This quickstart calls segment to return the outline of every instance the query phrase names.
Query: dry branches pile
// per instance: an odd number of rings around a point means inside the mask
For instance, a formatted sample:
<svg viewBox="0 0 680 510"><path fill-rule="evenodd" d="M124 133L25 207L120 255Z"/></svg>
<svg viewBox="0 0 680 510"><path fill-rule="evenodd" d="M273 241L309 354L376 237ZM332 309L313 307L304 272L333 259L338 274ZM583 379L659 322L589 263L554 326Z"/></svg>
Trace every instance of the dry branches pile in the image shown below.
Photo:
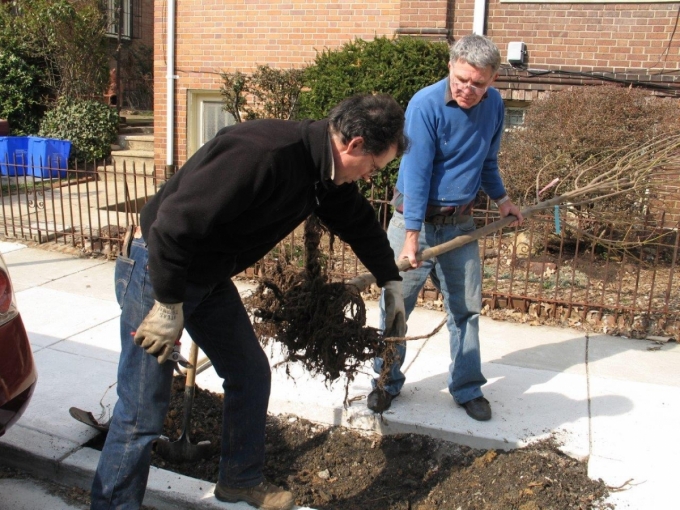
<svg viewBox="0 0 680 510"><path fill-rule="evenodd" d="M639 203L647 199L650 193L660 193L658 189L653 189L658 181L673 175L678 176L680 172L680 134L676 133L655 138L643 144L634 144L590 158L555 179L558 183L553 192L554 196L560 196L572 207L583 205L590 205L627 194L633 203ZM543 166L538 172L536 178L536 189L537 201L540 197L540 183L547 169L554 169L557 160ZM567 186L571 188L564 192L559 191Z"/></svg>

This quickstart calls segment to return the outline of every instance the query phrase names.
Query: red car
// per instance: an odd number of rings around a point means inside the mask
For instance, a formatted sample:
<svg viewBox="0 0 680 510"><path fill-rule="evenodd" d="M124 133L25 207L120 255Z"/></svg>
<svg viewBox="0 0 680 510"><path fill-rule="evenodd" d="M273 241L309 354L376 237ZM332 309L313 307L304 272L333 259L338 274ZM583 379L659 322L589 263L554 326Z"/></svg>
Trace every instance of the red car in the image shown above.
<svg viewBox="0 0 680 510"><path fill-rule="evenodd" d="M37 373L28 337L18 310L10 277L4 260L0 254L0 436L4 435L8 428L16 422L23 413L28 405L36 385L37 379Z"/></svg>

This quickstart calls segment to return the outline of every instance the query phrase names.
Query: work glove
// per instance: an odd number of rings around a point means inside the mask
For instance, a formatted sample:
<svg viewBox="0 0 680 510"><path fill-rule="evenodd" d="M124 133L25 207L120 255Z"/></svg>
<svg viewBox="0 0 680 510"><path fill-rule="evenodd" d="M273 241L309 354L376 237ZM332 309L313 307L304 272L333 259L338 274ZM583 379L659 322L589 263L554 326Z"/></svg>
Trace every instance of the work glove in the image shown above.
<svg viewBox="0 0 680 510"><path fill-rule="evenodd" d="M383 286L385 313L385 327L383 335L386 337L404 337L406 333L405 311L402 284L402 281L389 281Z"/></svg>
<svg viewBox="0 0 680 510"><path fill-rule="evenodd" d="M183 330L183 314L182 303L177 303L167 304L156 301L154 305L135 333L134 338L135 344L142 347L146 352L152 355L157 356L159 365L164 363L173 352L175 344L180 337Z"/></svg>

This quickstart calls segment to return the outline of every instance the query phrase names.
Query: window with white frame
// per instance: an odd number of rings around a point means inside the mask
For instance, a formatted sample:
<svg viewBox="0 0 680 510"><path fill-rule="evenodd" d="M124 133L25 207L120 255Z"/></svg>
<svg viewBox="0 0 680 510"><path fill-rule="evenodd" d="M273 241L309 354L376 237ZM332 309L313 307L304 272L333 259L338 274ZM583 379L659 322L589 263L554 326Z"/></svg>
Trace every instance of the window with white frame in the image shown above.
<svg viewBox="0 0 680 510"><path fill-rule="evenodd" d="M219 91L200 90L191 90L188 92L187 117L187 156L191 156L195 152L204 144L215 136L218 131L224 127L235 124L236 120L232 115L223 109L224 104L221 95Z"/></svg>

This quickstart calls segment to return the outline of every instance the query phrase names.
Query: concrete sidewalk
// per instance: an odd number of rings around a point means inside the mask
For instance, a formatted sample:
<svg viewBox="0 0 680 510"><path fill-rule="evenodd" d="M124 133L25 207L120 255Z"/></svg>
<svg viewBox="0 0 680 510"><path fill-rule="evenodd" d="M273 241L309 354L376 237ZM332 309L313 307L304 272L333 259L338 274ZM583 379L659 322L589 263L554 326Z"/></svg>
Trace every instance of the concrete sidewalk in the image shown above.
<svg viewBox="0 0 680 510"><path fill-rule="evenodd" d="M489 383L483 388L495 414L490 422L475 422L454 404L447 390L448 332L442 331L428 339L410 342L406 363L407 384L382 419L366 409L364 396L370 391L370 366L349 386L349 398L358 397L346 410L343 406L345 381L337 381L330 389L295 366L288 377L283 368L274 369L270 413L292 413L310 420L383 433L416 432L476 447L510 449L553 434L562 444L565 452L588 461L590 476L626 489L612 494L608 501L623 509L677 509L675 462L680 456L680 440L676 437L680 404L680 348L676 341L659 345L652 342L599 335L587 337L580 331L492 321L483 316L481 326L483 369ZM89 411L106 422L115 402L115 384L119 350L118 327L119 308L113 292L113 263L102 259L80 258L0 241L0 249L10 269L22 317L31 338L40 378L32 402L23 417L0 441L0 461L62 483L88 488L100 453L83 446L97 431L73 420L67 411L72 405ZM208 483L152 467L145 503L160 508L253 508L244 504L230 505L217 502ZM417 308L409 320L409 335L429 334L444 318L444 313ZM221 392L221 382L211 369L197 376L198 386ZM377 324L377 303L369 302L369 323ZM272 365L280 358L274 351Z"/></svg>

